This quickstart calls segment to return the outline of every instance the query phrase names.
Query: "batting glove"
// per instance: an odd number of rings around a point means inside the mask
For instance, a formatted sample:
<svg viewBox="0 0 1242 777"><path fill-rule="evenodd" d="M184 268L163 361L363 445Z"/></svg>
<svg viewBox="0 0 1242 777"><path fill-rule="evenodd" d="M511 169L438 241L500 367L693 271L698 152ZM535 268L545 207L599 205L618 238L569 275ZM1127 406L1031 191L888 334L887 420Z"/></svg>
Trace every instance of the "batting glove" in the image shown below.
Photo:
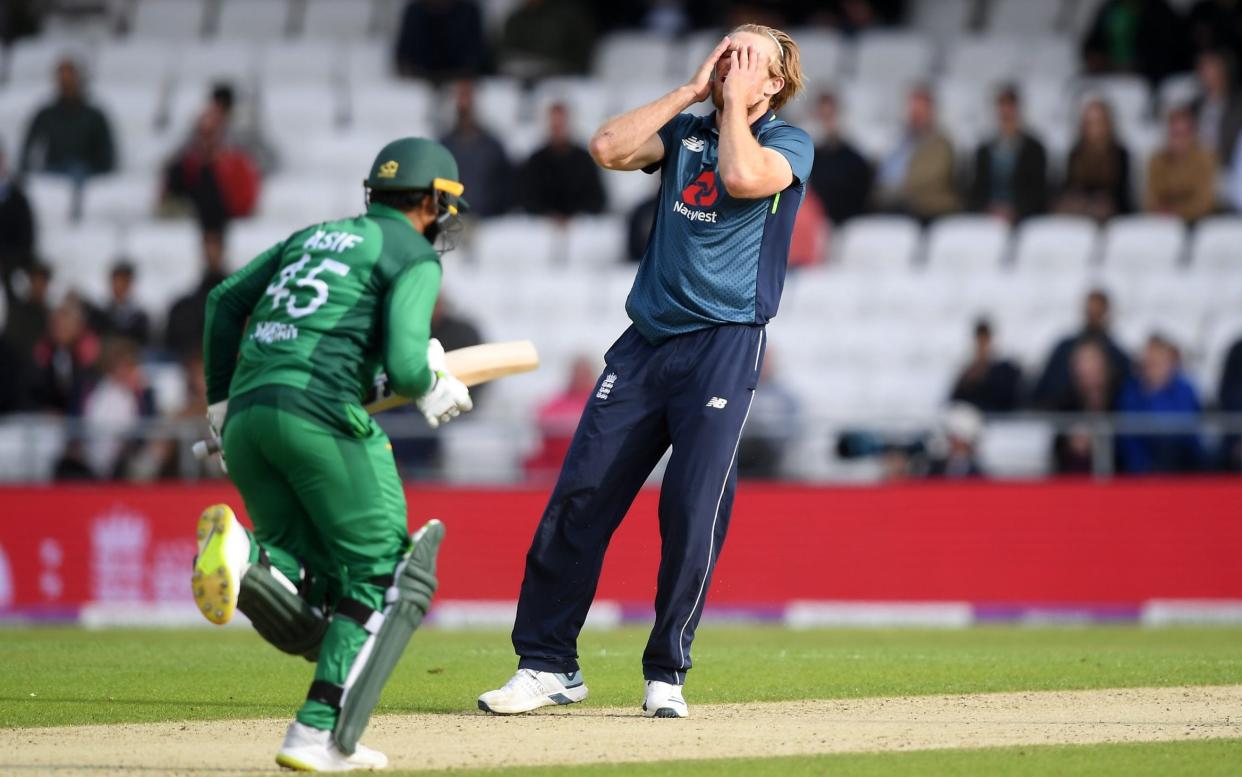
<svg viewBox="0 0 1242 777"><path fill-rule="evenodd" d="M221 434L227 414L227 399L208 406L206 415L213 446L218 453L222 470L227 473L227 466L224 458Z"/></svg>
<svg viewBox="0 0 1242 777"><path fill-rule="evenodd" d="M423 414L429 425L433 429L472 409L473 405L468 388L459 380L448 372L444 349L438 339L432 338L429 342L427 359L429 368L435 377L432 387L416 401L416 405Z"/></svg>

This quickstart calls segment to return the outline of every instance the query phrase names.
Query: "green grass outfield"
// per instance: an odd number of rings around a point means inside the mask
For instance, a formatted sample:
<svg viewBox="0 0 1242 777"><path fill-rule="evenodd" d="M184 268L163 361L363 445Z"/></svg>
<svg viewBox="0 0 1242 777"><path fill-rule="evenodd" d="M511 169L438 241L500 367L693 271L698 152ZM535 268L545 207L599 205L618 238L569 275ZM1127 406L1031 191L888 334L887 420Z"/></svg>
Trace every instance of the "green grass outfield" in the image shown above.
<svg viewBox="0 0 1242 777"><path fill-rule="evenodd" d="M774 627L708 627L700 630L686 693L691 703L1016 691L1242 683L1242 629L1040 628L991 627L962 630L790 630ZM247 629L197 629L180 631L146 630L5 629L0 635L0 727L226 718L289 717L303 699L312 671L310 664L277 652ZM419 632L385 692L379 712L448 712L474 709L477 695L506 681L516 664L506 633L498 631L426 631ZM583 632L580 648L593 706L638 706L641 702L640 660L646 634L642 629Z"/></svg>

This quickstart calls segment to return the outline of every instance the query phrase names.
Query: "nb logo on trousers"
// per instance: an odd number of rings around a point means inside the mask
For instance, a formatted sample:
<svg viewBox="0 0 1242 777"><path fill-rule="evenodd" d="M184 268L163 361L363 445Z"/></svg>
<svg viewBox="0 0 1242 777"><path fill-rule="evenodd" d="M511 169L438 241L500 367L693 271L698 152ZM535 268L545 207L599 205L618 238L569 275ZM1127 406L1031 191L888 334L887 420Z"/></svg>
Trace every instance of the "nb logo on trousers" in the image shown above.
<svg viewBox="0 0 1242 777"><path fill-rule="evenodd" d="M707 401L706 406L715 409L720 410L725 408L728 400L720 397L712 397Z"/></svg>

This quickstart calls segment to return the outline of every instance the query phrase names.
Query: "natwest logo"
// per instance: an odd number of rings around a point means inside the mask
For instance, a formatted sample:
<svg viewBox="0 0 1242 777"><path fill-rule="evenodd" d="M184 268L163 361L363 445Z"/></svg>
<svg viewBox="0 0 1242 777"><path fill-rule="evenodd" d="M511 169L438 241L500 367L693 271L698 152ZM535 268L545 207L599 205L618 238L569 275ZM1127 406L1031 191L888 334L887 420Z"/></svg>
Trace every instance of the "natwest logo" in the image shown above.
<svg viewBox="0 0 1242 777"><path fill-rule="evenodd" d="M688 219L692 221L698 221L710 223L716 223L718 214L713 211L705 211L690 209L686 205L679 201L675 201L673 207L676 212Z"/></svg>
<svg viewBox="0 0 1242 777"><path fill-rule="evenodd" d="M692 183L683 190L682 199L686 204L701 207L711 207L717 201L719 193L717 185L715 172L711 170L705 170Z"/></svg>

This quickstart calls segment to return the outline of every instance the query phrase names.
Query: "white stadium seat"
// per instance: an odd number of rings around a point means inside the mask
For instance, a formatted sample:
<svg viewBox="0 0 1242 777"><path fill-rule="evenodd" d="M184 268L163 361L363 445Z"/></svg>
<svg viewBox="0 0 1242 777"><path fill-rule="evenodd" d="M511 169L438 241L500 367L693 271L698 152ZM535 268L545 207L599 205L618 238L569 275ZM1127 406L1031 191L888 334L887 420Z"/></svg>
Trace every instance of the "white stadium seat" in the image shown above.
<svg viewBox="0 0 1242 777"><path fill-rule="evenodd" d="M563 258L564 238L559 228L550 219L522 216L506 216L483 221L477 228L473 240L472 252L481 266L492 271L516 273L528 271L532 268L553 268Z"/></svg>
<svg viewBox="0 0 1242 777"><path fill-rule="evenodd" d="M1184 222L1172 216L1130 216L1113 218L1105 228L1102 262L1105 267L1116 267L1148 272L1170 271L1175 269L1180 262L1184 248L1186 229Z"/></svg>
<svg viewBox="0 0 1242 777"><path fill-rule="evenodd" d="M1190 269L1197 274L1226 276L1242 274L1242 218L1234 216L1208 217L1199 222L1195 228L1190 251Z"/></svg>
<svg viewBox="0 0 1242 777"><path fill-rule="evenodd" d="M172 59L171 69L175 74L180 88L205 89L215 82L228 81L238 87L245 88L250 86L256 74L256 48L252 43L235 41L214 41L186 44L178 47Z"/></svg>
<svg viewBox="0 0 1242 777"><path fill-rule="evenodd" d="M671 68L674 45L669 39L646 33L620 33L607 36L598 44L593 71L596 76L609 83L621 83L636 79L658 80L667 76Z"/></svg>
<svg viewBox="0 0 1242 777"><path fill-rule="evenodd" d="M329 39L335 41L346 39L356 40L366 38L370 30L371 17L369 4L344 3L339 0L308 0L303 13L302 34L308 39Z"/></svg>
<svg viewBox="0 0 1242 777"><path fill-rule="evenodd" d="M25 189L33 211L40 219L41 232L45 229L44 222L48 222L52 225L61 224L73 218L77 198L74 185L69 178L57 175L37 174L26 177Z"/></svg>
<svg viewBox="0 0 1242 777"><path fill-rule="evenodd" d="M270 89L278 89L290 84L324 84L343 79L345 74L345 48L336 41L302 40L298 41L270 41L259 49L259 61L258 70L264 85Z"/></svg>
<svg viewBox="0 0 1242 777"><path fill-rule="evenodd" d="M355 42L347 46L345 59L347 80L352 85L363 85L383 81L395 81L397 77L394 68L394 58L390 47L377 45L373 42Z"/></svg>
<svg viewBox="0 0 1242 777"><path fill-rule="evenodd" d="M809 28L790 31L790 33L799 46L802 68L814 92L820 90L839 77L844 70L847 60L848 48L840 35L832 30ZM687 69L687 75L693 71Z"/></svg>
<svg viewBox="0 0 1242 777"><path fill-rule="evenodd" d="M844 228L839 255L840 265L846 269L871 273L909 271L912 267L920 236L919 225L912 219L895 216L868 216L850 220Z"/></svg>
<svg viewBox="0 0 1242 777"><path fill-rule="evenodd" d="M614 265L623 260L626 249L626 229L625 218L618 216L580 216L572 219L566 228L566 257L569 264L588 268Z"/></svg>
<svg viewBox="0 0 1242 777"><path fill-rule="evenodd" d="M1066 216L1047 216L1028 219L1019 227L1014 252L1014 266L1020 272L1040 273L1053 272L1085 272L1093 261L1098 239L1098 230L1094 222L1084 217Z"/></svg>
<svg viewBox="0 0 1242 777"><path fill-rule="evenodd" d="M963 78L944 78L935 83L936 110L939 121L949 134L958 149L968 153L991 132L995 124L993 117L994 113L993 88L980 81Z"/></svg>
<svg viewBox="0 0 1242 777"><path fill-rule="evenodd" d="M151 218L155 212L159 183L148 172L131 174L116 174L90 178L84 190L82 216L89 221L111 221L121 223L137 221Z"/></svg>
<svg viewBox="0 0 1242 777"><path fill-rule="evenodd" d="M1006 36L989 35L965 37L953 40L945 46L943 76L980 82L989 83L1015 78L1023 72L1023 63L1028 51L1020 39Z"/></svg>
<svg viewBox="0 0 1242 777"><path fill-rule="evenodd" d="M966 33L971 22L976 3L972 0L915 0L909 15L913 27L923 33L938 40L952 40Z"/></svg>
<svg viewBox="0 0 1242 777"><path fill-rule="evenodd" d="M855 47L854 73L856 78L865 81L911 82L926 79L932 72L933 50L929 40L915 33L897 32L872 32L862 34Z"/></svg>
<svg viewBox="0 0 1242 777"><path fill-rule="evenodd" d="M960 273L996 272L1000 269L1009 236L1008 224L998 219L985 216L955 216L941 219L932 225L928 234L926 260L929 271Z"/></svg>
<svg viewBox="0 0 1242 777"><path fill-rule="evenodd" d="M264 182L257 214L261 218L308 224L339 218L347 213L361 211L361 187L355 189L352 184L315 174L286 174L271 177ZM365 170L358 177L359 183L366 175Z"/></svg>
<svg viewBox="0 0 1242 777"><path fill-rule="evenodd" d="M39 83L51 86L54 82L54 69L60 61L67 58L79 64L87 75L91 74L94 51L93 47L86 42L69 39L25 38L11 44L8 51L8 61L5 71L7 84L26 84Z"/></svg>
<svg viewBox="0 0 1242 777"><path fill-rule="evenodd" d="M280 39L285 36L289 29L289 16L291 5L287 0L222 0L218 13L216 35L223 39L249 39L268 42Z"/></svg>
<svg viewBox="0 0 1242 777"><path fill-rule="evenodd" d="M1118 125L1129 125L1145 123L1150 103L1150 92L1146 81L1138 75L1110 75L1083 78L1075 85L1079 95L1079 106L1089 99L1097 97L1103 98L1111 107Z"/></svg>
<svg viewBox="0 0 1242 777"><path fill-rule="evenodd" d="M1078 72L1079 62L1079 54L1074 41L1064 36L1054 35L1023 37L1023 50L1026 56L1023 72L1037 73L1042 77L1056 80L1067 81Z"/></svg>
<svg viewBox="0 0 1242 777"><path fill-rule="evenodd" d="M339 129L345 115L341 92L335 85L326 82L287 85L282 88L265 88L259 96L261 126L276 138L278 146L297 157L303 139L309 135L333 132Z"/></svg>
<svg viewBox="0 0 1242 777"><path fill-rule="evenodd" d="M993 420L986 424L978 443L978 452L980 467L989 477L1008 478L1033 478L1045 476L1050 472L1052 451L1052 430L1045 424L1041 422L1006 420Z"/></svg>
<svg viewBox="0 0 1242 777"><path fill-rule="evenodd" d="M18 158L25 135L36 111L51 98L50 88L42 85L28 85L22 86L12 84L0 90L0 151L7 151L11 168L18 167Z"/></svg>
<svg viewBox="0 0 1242 777"><path fill-rule="evenodd" d="M682 75L683 80L695 72L724 37L726 30L719 28L692 32L680 39L674 48L672 58L672 65L668 76ZM806 69L805 56L803 62L804 72ZM801 47L802 39L798 38Z"/></svg>
<svg viewBox="0 0 1242 777"><path fill-rule="evenodd" d="M128 29L131 36L165 39L190 39L200 37L203 31L205 3L201 0L138 0L129 21Z"/></svg>
<svg viewBox="0 0 1242 777"><path fill-rule="evenodd" d="M53 276L64 276L70 279L79 279L102 283L108 269L121 252L120 233L115 225L91 224L40 230L38 251L42 259L53 268Z"/></svg>
<svg viewBox="0 0 1242 777"><path fill-rule="evenodd" d="M130 39L102 41L97 51L92 71L92 81L112 88L131 84L139 87L156 88L166 81L165 71L170 67L171 54L177 47L168 41L159 39Z"/></svg>
<svg viewBox="0 0 1242 777"><path fill-rule="evenodd" d="M300 221L277 219L264 219L256 218L236 221L231 224L227 232L226 254L230 270L235 271L244 266L261 253L286 239L295 232L310 225L311 220ZM340 216L347 215L341 212Z"/></svg>
<svg viewBox="0 0 1242 777"><path fill-rule="evenodd" d="M1036 35L1053 33L1056 27L1061 9L1061 3L1044 0L992 0L988 9L987 18L988 29L993 32L1020 35Z"/></svg>
<svg viewBox="0 0 1242 777"><path fill-rule="evenodd" d="M406 135L430 135L432 95L431 90L425 84L417 82L401 82L354 86L350 90L350 121L354 128L375 132L386 132L395 137Z"/></svg>
<svg viewBox="0 0 1242 777"><path fill-rule="evenodd" d="M605 191L608 209L615 213L628 214L638 205L656 194L660 181L661 173L647 174L637 171L615 171L601 170L601 178Z"/></svg>

